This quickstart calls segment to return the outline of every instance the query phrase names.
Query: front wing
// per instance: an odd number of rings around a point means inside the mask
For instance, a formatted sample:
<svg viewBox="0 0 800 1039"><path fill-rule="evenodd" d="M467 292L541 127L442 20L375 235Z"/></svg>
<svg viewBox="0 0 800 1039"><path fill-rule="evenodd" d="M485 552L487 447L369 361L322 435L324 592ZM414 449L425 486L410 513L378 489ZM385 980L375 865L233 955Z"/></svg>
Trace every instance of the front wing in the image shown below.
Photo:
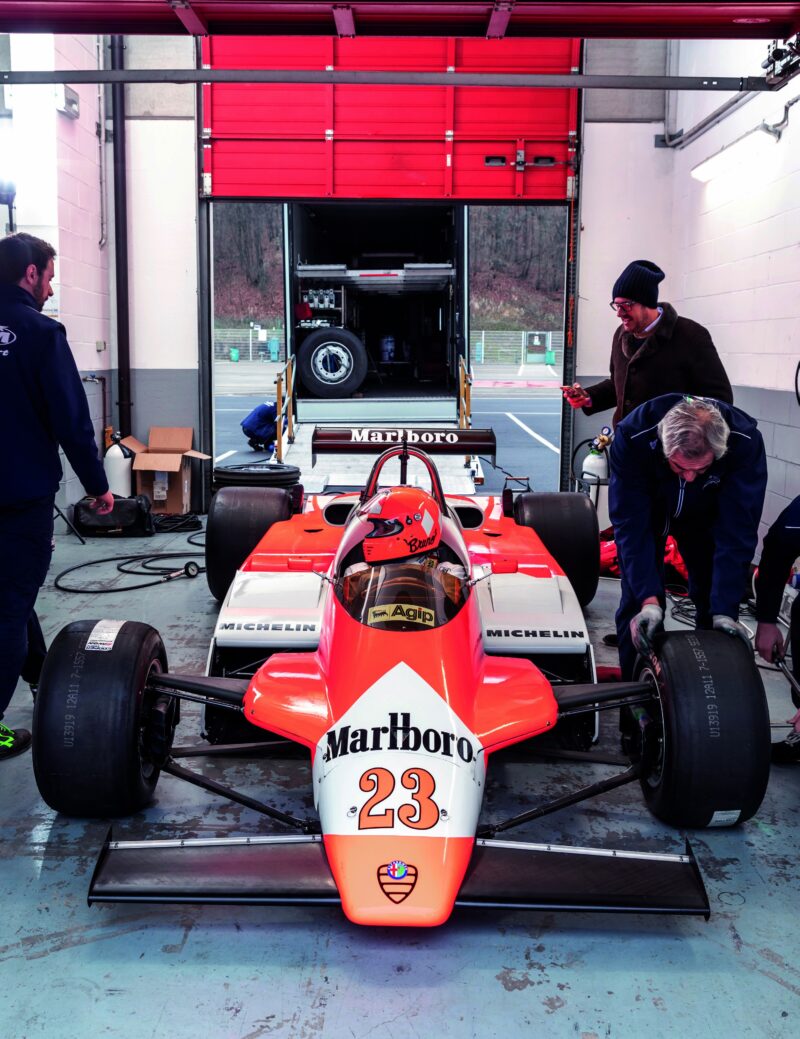
<svg viewBox="0 0 800 1039"><path fill-rule="evenodd" d="M88 902L125 902L258 905L338 905L340 901L326 858L321 836L307 836L135 841L116 841L109 830L90 885ZM710 915L709 902L699 870L688 840L683 854L659 854L477 839L470 865L454 905L459 908L565 910Z"/></svg>

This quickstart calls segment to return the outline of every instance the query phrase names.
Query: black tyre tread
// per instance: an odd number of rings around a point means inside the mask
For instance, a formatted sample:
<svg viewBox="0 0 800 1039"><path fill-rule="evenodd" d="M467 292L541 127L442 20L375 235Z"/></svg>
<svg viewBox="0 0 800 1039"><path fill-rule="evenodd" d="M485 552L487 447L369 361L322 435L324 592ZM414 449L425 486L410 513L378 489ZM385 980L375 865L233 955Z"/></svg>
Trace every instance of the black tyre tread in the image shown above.
<svg viewBox="0 0 800 1039"><path fill-rule="evenodd" d="M568 492L532 492L519 495L514 502L514 519L520 525L529 527L535 531L568 578L582 607L587 606L596 594L600 572L600 543L597 516L594 506L586 495Z"/></svg>
<svg viewBox="0 0 800 1039"><path fill-rule="evenodd" d="M291 514L291 497L285 489L271 487L228 487L220 490L212 499L206 527L205 558L207 583L212 595L220 602L224 599L236 572L273 523L288 519Z"/></svg>
<svg viewBox="0 0 800 1039"><path fill-rule="evenodd" d="M658 648L660 670L659 683L666 729L665 760L660 782L652 785L643 774L642 787L648 807L657 818L676 827L702 828L711 825L716 813L740 813L726 822L719 815L713 825L735 825L752 817L758 809L768 786L770 754L770 728L768 707L761 678L752 653L740 641L722 633L700 630L692 632L672 632L663 637ZM648 670L643 661L638 674Z"/></svg>
<svg viewBox="0 0 800 1039"><path fill-rule="evenodd" d="M252 462L237 465L214 467L211 487L215 492L223 487L236 486L249 486L290 488L297 484L300 478L300 468L284 463L264 463Z"/></svg>
<svg viewBox="0 0 800 1039"><path fill-rule="evenodd" d="M159 776L159 770L143 762L139 741L142 713L146 709L144 687L152 667L167 671L167 656L159 633L147 624L126 620L109 651L86 651L85 645L98 620L84 620L68 624L56 637L45 660L34 707L32 752L34 773L41 796L51 808L66 815L85 818L106 818L132 814L144 808L152 799Z"/></svg>
<svg viewBox="0 0 800 1039"><path fill-rule="evenodd" d="M303 384L308 391L318 397L328 399L344 398L350 396L360 387L367 375L368 365L367 353L363 343L353 332L343 328L321 328L313 331L303 340L298 353L298 367ZM321 382L314 373L311 361L315 348L326 341L335 342L342 346L350 353L352 360L352 369L349 375L340 383L333 385Z"/></svg>

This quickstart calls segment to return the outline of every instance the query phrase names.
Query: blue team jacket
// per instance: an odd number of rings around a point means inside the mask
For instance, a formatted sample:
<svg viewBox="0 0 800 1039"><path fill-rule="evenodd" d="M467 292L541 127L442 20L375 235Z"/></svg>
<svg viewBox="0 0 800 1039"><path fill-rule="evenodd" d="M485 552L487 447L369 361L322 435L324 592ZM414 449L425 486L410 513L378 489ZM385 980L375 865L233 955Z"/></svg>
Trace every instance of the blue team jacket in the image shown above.
<svg viewBox="0 0 800 1039"><path fill-rule="evenodd" d="M55 495L62 475L58 449L60 445L86 491L94 496L108 491L108 483L99 457L85 392L62 325L38 312L33 296L17 285L0 285L0 444L0 506L18 504Z"/></svg>
<svg viewBox="0 0 800 1039"><path fill-rule="evenodd" d="M756 617L759 622L775 623L778 617L784 590L792 565L800 554L800 495L785 508L772 525L764 539L756 584ZM800 666L795 660L796 669Z"/></svg>
<svg viewBox="0 0 800 1039"><path fill-rule="evenodd" d="M710 612L735 617L757 543L758 527L766 491L767 471L763 441L755 420L739 409L719 401L714 401L731 429L726 456L714 462L704 475L688 483L669 469L657 433L657 424L667 411L684 398L682 394L665 394L638 407L617 425L610 451L609 509L621 565L632 594L640 602L651 596L663 597L664 588L659 565L660 540L674 526L701 530L708 525L714 546Z"/></svg>

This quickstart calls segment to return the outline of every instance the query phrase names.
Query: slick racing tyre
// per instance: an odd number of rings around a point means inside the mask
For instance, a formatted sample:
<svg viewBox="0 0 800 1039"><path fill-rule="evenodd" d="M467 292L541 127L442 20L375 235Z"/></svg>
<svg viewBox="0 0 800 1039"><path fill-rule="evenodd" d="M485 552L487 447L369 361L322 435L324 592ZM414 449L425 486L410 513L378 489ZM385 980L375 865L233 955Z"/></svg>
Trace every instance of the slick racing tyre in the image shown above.
<svg viewBox="0 0 800 1039"><path fill-rule="evenodd" d="M228 487L220 490L212 499L206 527L205 556L206 573L209 590L218 601L223 600L238 569L268 530L274 523L288 519L291 514L291 497L286 490L278 488L250 487Z"/></svg>
<svg viewBox="0 0 800 1039"><path fill-rule="evenodd" d="M752 817L762 802L769 778L770 732L768 708L762 683L753 655L741 641L720 632L698 630L693 632L672 632L663 637L657 649L658 663L640 661L635 680L649 682L657 695L642 718L641 785L648 808L658 818L672 826L695 828L735 825Z"/></svg>
<svg viewBox="0 0 800 1039"><path fill-rule="evenodd" d="M339 398L351 396L361 385L366 377L368 364L366 350L362 342L354 333L342 328L322 328L312 331L304 340L299 349L298 364L302 382L310 393L322 398Z"/></svg>
<svg viewBox="0 0 800 1039"><path fill-rule="evenodd" d="M152 799L159 776L160 766L169 753L177 717L177 701L168 696L157 696L145 688L151 675L168 670L165 648L158 632L147 624L132 621L84 620L68 624L56 637L45 659L34 707L32 749L34 774L41 796L52 809L72 817L101 818L128 815L143 809Z"/></svg>
<svg viewBox="0 0 800 1039"><path fill-rule="evenodd" d="M291 488L299 482L300 472L298 467L284 463L272 462L265 463L254 462L213 468L212 494L225 487L239 486Z"/></svg>
<svg viewBox="0 0 800 1039"><path fill-rule="evenodd" d="M532 493L520 494L514 501L514 517L517 524L533 529L564 572L571 584L582 608L591 602L597 590L600 570L600 548L598 523L595 508L587 496L576 493Z"/></svg>

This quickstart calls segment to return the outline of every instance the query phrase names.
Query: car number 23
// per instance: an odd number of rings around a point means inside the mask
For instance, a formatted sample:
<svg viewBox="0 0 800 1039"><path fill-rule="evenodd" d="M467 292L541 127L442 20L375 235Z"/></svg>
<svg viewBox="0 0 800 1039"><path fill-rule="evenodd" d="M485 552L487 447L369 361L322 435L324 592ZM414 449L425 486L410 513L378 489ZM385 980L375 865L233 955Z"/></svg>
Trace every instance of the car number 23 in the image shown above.
<svg viewBox="0 0 800 1039"><path fill-rule="evenodd" d="M363 772L359 781L360 790L371 794L360 810L358 818L359 830L389 828L395 827L395 813L400 823L412 829L419 830L431 829L440 819L440 810L433 798L436 787L434 777L425 769L413 767L405 770L400 777L400 785L409 791L410 802L401 804L397 809L387 808L380 810L382 805L394 792L396 785L395 775L386 768L376 767Z"/></svg>

